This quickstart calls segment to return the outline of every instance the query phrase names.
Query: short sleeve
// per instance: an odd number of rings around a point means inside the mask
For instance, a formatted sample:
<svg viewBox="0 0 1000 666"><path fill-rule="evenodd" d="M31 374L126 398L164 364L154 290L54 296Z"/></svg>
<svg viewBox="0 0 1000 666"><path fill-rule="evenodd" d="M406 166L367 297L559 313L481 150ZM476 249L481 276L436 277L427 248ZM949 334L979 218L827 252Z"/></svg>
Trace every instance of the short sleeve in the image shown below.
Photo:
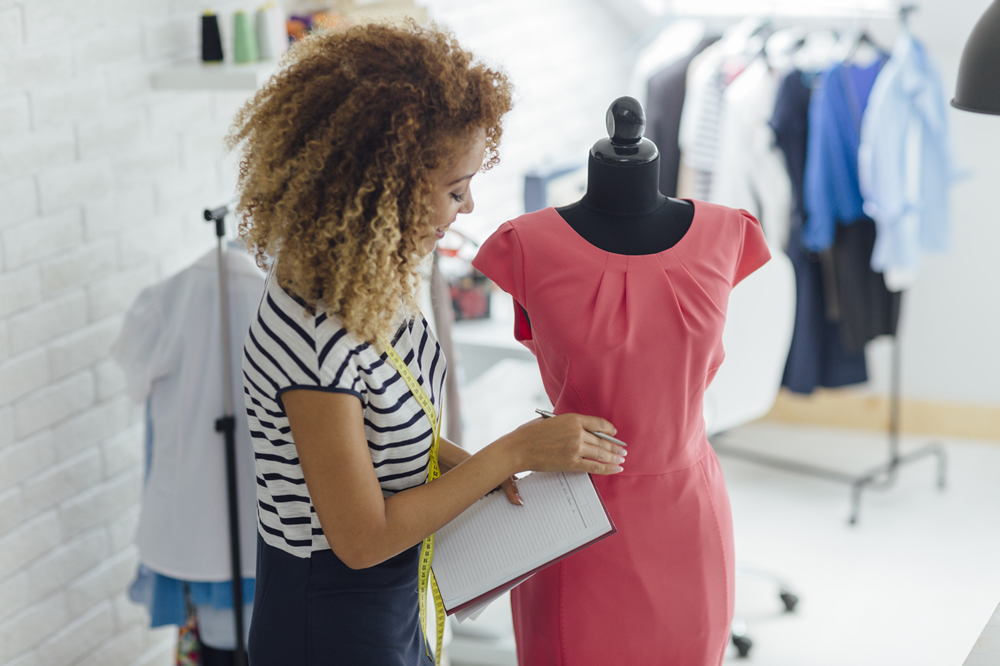
<svg viewBox="0 0 1000 666"><path fill-rule="evenodd" d="M153 382L159 377L155 361L159 344L163 333L163 317L152 290L148 288L141 292L126 314L121 332L111 351L111 355L122 369L129 397L136 402L142 402L151 391Z"/></svg>
<svg viewBox="0 0 1000 666"><path fill-rule="evenodd" d="M735 267L732 282L734 287L749 275L758 269L770 260L771 255L760 224L756 218L745 210L740 210L741 244Z"/></svg>
<svg viewBox="0 0 1000 666"><path fill-rule="evenodd" d="M525 310L527 306L524 288L524 270L522 249L516 230L510 222L505 222L482 244L473 262L473 266L489 278L503 290L513 297L515 314L514 333L515 339L523 342L532 339L530 321Z"/></svg>
<svg viewBox="0 0 1000 666"><path fill-rule="evenodd" d="M317 389L325 391L352 394L363 400L363 396L366 386L361 376L362 362L361 352L369 346L359 342L341 327L328 340L323 340L323 336L317 336L317 346L319 370L319 381L316 385Z"/></svg>
<svg viewBox="0 0 1000 666"><path fill-rule="evenodd" d="M517 233L510 222L505 222L482 244L473 262L473 266L489 278L503 290L512 296L519 303L524 304L523 281L523 256Z"/></svg>

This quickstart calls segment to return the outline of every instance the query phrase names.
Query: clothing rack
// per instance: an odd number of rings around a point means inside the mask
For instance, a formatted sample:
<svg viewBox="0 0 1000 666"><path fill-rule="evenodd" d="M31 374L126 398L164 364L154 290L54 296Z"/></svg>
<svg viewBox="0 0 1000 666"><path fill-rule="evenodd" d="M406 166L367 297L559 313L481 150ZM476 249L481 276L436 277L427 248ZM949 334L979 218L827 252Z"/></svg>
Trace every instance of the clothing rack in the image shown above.
<svg viewBox="0 0 1000 666"><path fill-rule="evenodd" d="M718 441L711 442L717 453L792 472L847 484L851 487L851 511L848 523L854 526L859 518L861 494L864 490L887 490L895 484L900 467L930 456L937 456L937 487L943 489L946 483L946 457L942 444L935 440L903 455L900 448L901 356L899 338L897 334L892 336L888 441L888 459L857 476L842 471L734 447ZM917 5L908 4L898 7L898 19L903 30L908 29L909 17L917 9Z"/></svg>
<svg viewBox="0 0 1000 666"><path fill-rule="evenodd" d="M230 211L229 206L225 205L212 210L205 209L204 216L206 221L215 223L217 242L217 258L220 300L223 386L224 396L224 413L215 423L215 431L224 433L225 441L226 471L231 558L231 570L233 609L236 646L234 656L234 666L247 666L247 656L244 638L242 572L236 468L235 439L235 420L232 395L231 359L229 351L231 346L229 323L227 273L223 248L223 240L225 236L225 217Z"/></svg>

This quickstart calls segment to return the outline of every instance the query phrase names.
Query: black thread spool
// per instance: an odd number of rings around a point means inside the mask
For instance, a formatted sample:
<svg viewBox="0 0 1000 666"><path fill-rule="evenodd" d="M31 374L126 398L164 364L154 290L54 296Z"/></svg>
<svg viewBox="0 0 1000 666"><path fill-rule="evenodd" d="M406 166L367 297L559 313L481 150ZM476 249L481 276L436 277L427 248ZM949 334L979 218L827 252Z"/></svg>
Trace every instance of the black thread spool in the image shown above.
<svg viewBox="0 0 1000 666"><path fill-rule="evenodd" d="M206 13L202 18L201 30L202 44L201 61L208 63L218 63L224 60L220 31L216 14Z"/></svg>

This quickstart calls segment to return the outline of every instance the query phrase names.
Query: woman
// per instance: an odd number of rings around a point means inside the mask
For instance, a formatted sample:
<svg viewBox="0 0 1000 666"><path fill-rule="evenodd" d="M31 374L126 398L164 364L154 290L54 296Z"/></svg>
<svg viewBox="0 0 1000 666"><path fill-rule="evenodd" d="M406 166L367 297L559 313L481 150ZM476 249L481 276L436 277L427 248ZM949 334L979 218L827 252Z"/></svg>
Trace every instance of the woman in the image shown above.
<svg viewBox="0 0 1000 666"><path fill-rule="evenodd" d="M571 414L526 424L472 456L442 437L439 441L440 477L425 484L435 436L428 417L384 349L393 347L439 414L446 363L416 303L419 267L459 213L472 212L471 178L497 163L502 116L510 109L510 86L504 75L479 63L450 36L435 29L367 25L312 36L296 46L282 70L239 112L228 143L241 148L240 193L241 232L263 261L265 254L275 259L257 317L246 338L244 360L246 404L257 459L259 519L257 591L249 644L251 664L416 664L429 659L418 620L417 563L420 542L502 483L511 502L521 503L511 476L522 470L566 470L605 474L621 472L624 452L587 431L614 433L616 428L601 418Z"/></svg>

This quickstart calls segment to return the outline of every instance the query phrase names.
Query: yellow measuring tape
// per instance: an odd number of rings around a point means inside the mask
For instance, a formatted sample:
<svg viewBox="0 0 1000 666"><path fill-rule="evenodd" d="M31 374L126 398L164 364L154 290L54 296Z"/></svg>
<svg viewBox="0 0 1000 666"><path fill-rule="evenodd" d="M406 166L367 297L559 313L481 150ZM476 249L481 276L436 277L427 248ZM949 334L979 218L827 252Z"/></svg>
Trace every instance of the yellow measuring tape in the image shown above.
<svg viewBox="0 0 1000 666"><path fill-rule="evenodd" d="M426 637L426 594L429 581L434 600L436 623L436 650L434 654L435 664L440 664L443 645L445 610L442 598L431 568L434 548L434 533L423 540L419 559L418 606L422 632ZM438 460L438 453L440 437L440 422L431 401L403 360L392 346L382 335L377 340L382 348L386 351L387 358L401 376L424 411L431 424L433 435L428 467L427 482L432 481L441 475ZM425 638L425 650L430 657L429 647Z"/></svg>

